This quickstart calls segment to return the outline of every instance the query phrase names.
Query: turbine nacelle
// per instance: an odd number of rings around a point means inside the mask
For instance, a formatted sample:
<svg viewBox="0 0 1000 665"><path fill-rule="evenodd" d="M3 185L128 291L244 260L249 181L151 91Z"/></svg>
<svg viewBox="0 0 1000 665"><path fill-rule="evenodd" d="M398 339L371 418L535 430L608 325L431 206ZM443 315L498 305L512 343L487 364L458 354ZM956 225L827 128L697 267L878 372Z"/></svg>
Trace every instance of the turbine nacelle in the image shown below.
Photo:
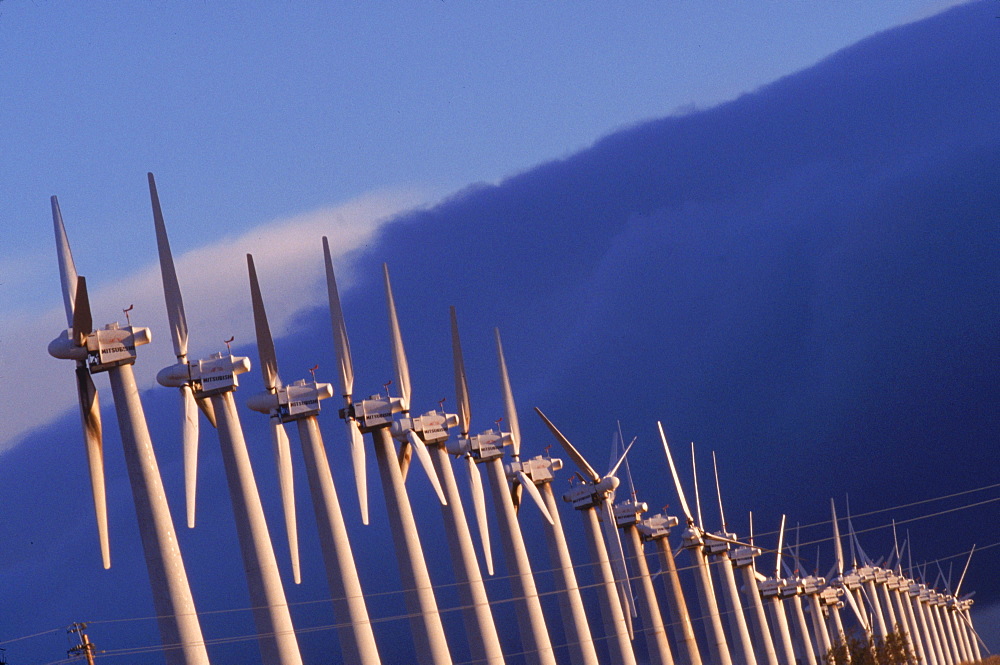
<svg viewBox="0 0 1000 665"><path fill-rule="evenodd" d="M483 462L503 456L503 448L513 443L511 434L491 429L480 434L447 442L447 451L453 455L470 454L477 463Z"/></svg>
<svg viewBox="0 0 1000 665"><path fill-rule="evenodd" d="M641 536L645 540L655 540L669 536L670 529L677 526L679 522L678 518L674 516L669 516L661 513L649 517L637 523L637 528Z"/></svg>
<svg viewBox="0 0 1000 665"><path fill-rule="evenodd" d="M148 328L127 326L122 329L117 322L108 325L101 329L87 333L81 342L72 329L68 329L48 345L48 351L54 358L86 361L92 373L106 371L112 368L128 364L134 364L136 357L135 347L151 342L151 332Z"/></svg>
<svg viewBox="0 0 1000 665"><path fill-rule="evenodd" d="M614 505L613 512L617 526L622 527L631 526L635 525L639 522L641 514L648 511L648 505L644 502L640 502L633 498L629 498Z"/></svg>
<svg viewBox="0 0 1000 665"><path fill-rule="evenodd" d="M426 445L439 445L448 440L449 436L448 428L458 427L458 415L435 411L431 411L414 418L404 416L395 420L391 426L391 435L396 439L402 441L407 440L407 431L414 431Z"/></svg>
<svg viewBox="0 0 1000 665"><path fill-rule="evenodd" d="M758 582L758 586L761 594L764 598L782 598L787 596L783 589L789 584L787 580L780 578L769 578ZM794 589L793 591L791 595L794 595Z"/></svg>
<svg viewBox="0 0 1000 665"><path fill-rule="evenodd" d="M266 392L255 395L247 400L247 406L254 411L266 414L277 413L283 423L317 415L320 410L320 400L332 397L335 391L330 383L307 382L303 379L288 385L277 388L275 392Z"/></svg>
<svg viewBox="0 0 1000 665"><path fill-rule="evenodd" d="M820 594L826 585L826 578L811 575L800 579L800 581L804 594L811 595Z"/></svg>
<svg viewBox="0 0 1000 665"><path fill-rule="evenodd" d="M843 586L847 589L852 591L861 588L861 586L863 581L858 573L853 572L842 575L837 581L833 582L838 585Z"/></svg>
<svg viewBox="0 0 1000 665"><path fill-rule="evenodd" d="M823 604L830 607L843 608L844 604L840 599L844 592L844 590L838 587L828 586L820 592L820 599Z"/></svg>
<svg viewBox="0 0 1000 665"><path fill-rule="evenodd" d="M563 461L558 458L551 458L540 455L523 461L517 458L504 465L505 476L510 480L517 481L518 472L523 472L536 486L554 480L554 472L563 469Z"/></svg>
<svg viewBox="0 0 1000 665"><path fill-rule="evenodd" d="M400 413L404 411L402 398L384 397L378 393L364 400L350 404L339 411L340 417L345 420L352 419L356 421L361 432L368 433L380 428L393 426L393 414Z"/></svg>
<svg viewBox="0 0 1000 665"><path fill-rule="evenodd" d="M181 362L163 369L157 375L157 382L166 387L181 387L187 384L191 387L196 398L204 398L235 390L238 385L237 375L250 371L251 364L249 359L219 352L208 358L193 363Z"/></svg>
<svg viewBox="0 0 1000 665"><path fill-rule="evenodd" d="M730 558L736 567L741 567L753 565L753 559L762 553L762 549L752 546L743 546L732 549L729 553Z"/></svg>
<svg viewBox="0 0 1000 665"><path fill-rule="evenodd" d="M730 543L726 541L736 539L736 533L729 533L724 530L712 534L707 534L705 538L706 545L705 549L708 554L721 554L727 552L730 548ZM721 539L713 538L712 535L718 536Z"/></svg>
<svg viewBox="0 0 1000 665"><path fill-rule="evenodd" d="M616 476L605 476L595 483L583 483L572 488L563 495L563 500L571 503L574 509L582 510L587 508L600 506L619 485L620 481Z"/></svg>

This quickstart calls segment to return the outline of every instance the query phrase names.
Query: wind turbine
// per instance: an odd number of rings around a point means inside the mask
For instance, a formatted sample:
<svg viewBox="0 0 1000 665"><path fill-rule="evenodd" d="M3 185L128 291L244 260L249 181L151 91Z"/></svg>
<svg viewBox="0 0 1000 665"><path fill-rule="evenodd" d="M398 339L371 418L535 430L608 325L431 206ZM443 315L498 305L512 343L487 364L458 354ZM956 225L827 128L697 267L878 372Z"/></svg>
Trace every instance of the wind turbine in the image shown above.
<svg viewBox="0 0 1000 665"><path fill-rule="evenodd" d="M196 400L207 399L212 404L251 601L259 646L264 662L277 665L301 665L301 656L279 573L233 393L238 385L237 375L250 371L250 359L233 355L228 351L214 354L209 358L193 362L183 360L160 371L156 380L165 387L190 387ZM162 273L172 278L164 280L164 293L168 312L176 312L179 320L184 321L183 304L177 282L166 233L152 174L149 178ZM173 326L181 348L186 347L187 337L186 325L180 332Z"/></svg>
<svg viewBox="0 0 1000 665"><path fill-rule="evenodd" d="M593 558L597 567L600 582L598 591L611 660L617 663L636 663L631 643L633 630L631 623L632 599L623 551L613 509L614 491L620 482L615 473L628 454L631 444L608 472L602 476L586 460L582 455L536 406L535 410L582 473L584 479L562 496L581 514Z"/></svg>
<svg viewBox="0 0 1000 665"><path fill-rule="evenodd" d="M653 665L673 665L674 659L668 642L661 612L650 574L641 535L637 527L643 513L648 512L648 504L638 501L629 471L628 478L631 491L627 499L614 505L614 515L617 527L622 531L629 546L637 573L635 577L638 588L638 602L647 643L647 651ZM619 426L612 455L618 455L618 440L624 445Z"/></svg>
<svg viewBox="0 0 1000 665"><path fill-rule="evenodd" d="M899 547L895 525L893 520L894 550L893 554L896 564L895 569L890 569L887 584L890 595L895 604L897 616L908 637L916 662L921 663L926 661L921 630L917 622L912 605L904 595L904 590L908 588L910 581L905 578L902 571L901 558L901 551ZM904 543L904 547L908 547L908 543Z"/></svg>
<svg viewBox="0 0 1000 665"><path fill-rule="evenodd" d="M759 577L764 578L756 572L754 559L762 554L762 549L753 546L752 514L751 513L750 545L744 545L733 549L730 554L734 566L741 574L744 590L751 610L750 614L758 649L763 655L763 660L769 665L778 665L778 659L773 640L768 624L762 598L758 587Z"/></svg>
<svg viewBox="0 0 1000 665"><path fill-rule="evenodd" d="M669 448L662 424L658 422L659 431L679 499L685 515L687 527L682 534L682 545L690 554L700 601L711 660L714 665L733 665L722 625L718 604L713 591L707 560L704 550L703 529L694 520L685 497Z"/></svg>
<svg viewBox="0 0 1000 665"><path fill-rule="evenodd" d="M56 358L76 361L76 376L104 567L110 566L105 503L102 438L97 392L90 375L107 371L111 383L124 452L159 629L167 665L208 665L209 659L178 543L132 368L136 358L136 347L150 341L150 329L112 324L94 331L85 278L77 275L56 196L51 200L61 283L69 328L48 346L49 353Z"/></svg>
<svg viewBox="0 0 1000 665"><path fill-rule="evenodd" d="M795 593L790 598L796 631L799 638L799 647L800 653L806 665L817 665L816 654L814 647L814 643L805 618L802 596L805 595L805 587L800 573L801 565L799 557L799 528L797 524L796 529L796 544L793 553L794 570L790 570L786 563L785 569L789 576L787 580L789 589L794 589Z"/></svg>
<svg viewBox="0 0 1000 665"><path fill-rule="evenodd" d="M771 613L772 625L778 647L777 651L781 665L797 665L792 644L791 635L783 603L783 599L795 593L794 587L790 588L785 579L780 576L785 522L785 515L782 515L781 525L776 553L776 562L774 575L759 582L760 594L769 602L768 607Z"/></svg>
<svg viewBox="0 0 1000 665"><path fill-rule="evenodd" d="M493 429L449 443L449 453L469 456L475 464L486 466L495 510L514 598L519 606L517 617L523 650L531 663L554 665L555 657L523 537L517 519L514 503L507 484L507 475L502 462L503 448L521 438L512 399L505 396L505 412L512 431L506 433ZM520 483L539 506L548 522L553 522L533 482L521 473L516 473ZM498 346L502 382L506 380L502 349ZM471 476L476 470L469 468L471 482L475 483ZM460 351L455 356L457 362L461 360ZM499 345L499 332L495 331L496 337Z"/></svg>
<svg viewBox="0 0 1000 665"><path fill-rule="evenodd" d="M349 539L317 418L320 408L320 400L334 396L331 384L300 380L283 387L278 379L277 360L252 255L247 256L258 351L267 392L250 398L247 406L270 417L272 432L283 431L282 422L296 422L308 478L326 571L327 580L338 622L338 637L345 662L363 665L377 665L381 662ZM291 473L290 460L278 454L279 476ZM283 482L281 489L290 488L291 482Z"/></svg>
<svg viewBox="0 0 1000 665"><path fill-rule="evenodd" d="M461 378L456 372L456 391L458 395L459 415L433 411L415 418L400 418L392 427L393 437L411 442L415 449L422 447L428 449L433 466L440 481L447 503L440 506L442 514L471 655L474 661L501 665L505 660L479 565L477 561L469 526L448 452L449 428L458 425L463 436L467 437L470 412L468 393L463 371ZM466 456L473 501L488 569L492 575L488 530L485 520L485 504L481 480L472 460ZM451 308L453 349L460 354L454 308Z"/></svg>
<svg viewBox="0 0 1000 665"><path fill-rule="evenodd" d="M974 601L970 598L963 599L960 595L960 591L970 564L972 556L977 546L973 545L959 581L954 593L955 598L954 611L959 620L959 624L963 629L966 636L973 659L977 661L982 659L978 636L972 624L969 610Z"/></svg>
<svg viewBox="0 0 1000 665"><path fill-rule="evenodd" d="M729 611L731 637L738 647L739 662L745 665L757 665L757 662L739 595L733 568L734 564L730 551L730 544L736 542L736 534L728 532L723 507L715 452L712 456L720 516L720 531L714 534L704 533L706 552L716 563L719 574L723 582L722 589ZM692 453L692 463L694 458Z"/></svg>
<svg viewBox="0 0 1000 665"><path fill-rule="evenodd" d="M521 490L530 483L526 491L537 505L545 518L546 539L558 590L558 601L571 662L575 665L598 665L597 655L555 499L551 486L554 472L564 467L561 459L539 456L526 460L519 460L520 435L514 403L505 361L501 360L500 367L505 407L509 413L508 422L513 423L509 437L514 454L510 463L504 465L504 472L511 486L516 512ZM466 376L455 311L452 306L451 318L456 387L458 397L461 436L458 440L447 442L451 453L464 456L476 509L485 558L492 575L492 567L483 491L472 450L473 440L482 449L490 438L484 434L472 440L469 436L470 409ZM502 359L502 348L498 347L499 354Z"/></svg>
<svg viewBox="0 0 1000 665"><path fill-rule="evenodd" d="M393 414L409 411L409 383L404 354L400 359L402 345L386 267L384 274L397 371L402 396L398 399L376 394L364 400L353 402L353 366L327 238L323 242L329 299L337 359L340 370L341 386L346 405L339 414L347 423L363 518L367 521L367 506L361 434L370 433L373 441L392 535L415 647L417 660L425 665L449 665L452 661L406 488L390 430L394 423ZM436 476L431 465L428 473L436 481ZM425 446L415 446L429 456Z"/></svg>

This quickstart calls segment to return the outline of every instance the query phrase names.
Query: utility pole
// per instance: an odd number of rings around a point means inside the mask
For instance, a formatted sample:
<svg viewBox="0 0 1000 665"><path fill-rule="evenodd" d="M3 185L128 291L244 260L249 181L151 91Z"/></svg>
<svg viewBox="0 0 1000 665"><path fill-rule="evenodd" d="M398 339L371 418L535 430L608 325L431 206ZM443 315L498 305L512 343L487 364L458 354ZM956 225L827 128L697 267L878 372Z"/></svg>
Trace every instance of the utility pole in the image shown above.
<svg viewBox="0 0 1000 665"><path fill-rule="evenodd" d="M79 635L79 643L67 651L68 657L85 656L88 665L94 665L96 648L94 644L89 641L89 638L85 632L87 627L85 623L75 622L67 629L67 633L71 634L75 633Z"/></svg>

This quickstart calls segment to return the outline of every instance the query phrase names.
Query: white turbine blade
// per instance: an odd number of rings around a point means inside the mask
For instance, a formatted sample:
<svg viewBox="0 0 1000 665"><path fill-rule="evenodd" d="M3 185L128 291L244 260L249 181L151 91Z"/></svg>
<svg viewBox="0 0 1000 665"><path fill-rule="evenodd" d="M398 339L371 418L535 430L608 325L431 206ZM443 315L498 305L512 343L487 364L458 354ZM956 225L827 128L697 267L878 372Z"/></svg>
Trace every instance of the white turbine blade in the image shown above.
<svg viewBox="0 0 1000 665"><path fill-rule="evenodd" d="M280 386L280 382L274 345L269 326L252 255L248 253L247 258L251 295L252 307L258 351L265 388L269 391L273 391Z"/></svg>
<svg viewBox="0 0 1000 665"><path fill-rule="evenodd" d="M108 529L105 480L103 458L103 447L102 428L98 395L88 368L84 364L76 368L77 387L90 477L103 566L106 569L110 568L110 551Z"/></svg>
<svg viewBox="0 0 1000 665"><path fill-rule="evenodd" d="M958 598L960 594L960 590L969 566L971 562L971 559L975 551L976 546L974 543L970 551L969 556L961 574L960 578L953 595Z"/></svg>
<svg viewBox="0 0 1000 665"><path fill-rule="evenodd" d="M607 497L602 503L603 517L603 526L609 557L615 580L618 589L623 611L629 630L630 639L634 639L631 619L634 615L634 602L631 590L620 533L615 521L611 498Z"/></svg>
<svg viewBox="0 0 1000 665"><path fill-rule="evenodd" d="M847 600L859 623L866 632L870 631L870 624L864 612L859 608L851 590L845 588L844 596Z"/></svg>
<svg viewBox="0 0 1000 665"><path fill-rule="evenodd" d="M217 428L217 425L214 407L210 399L204 397L200 398L196 397L196 401L199 408L203 413L213 428Z"/></svg>
<svg viewBox="0 0 1000 665"><path fill-rule="evenodd" d="M407 438L410 444L437 494L439 498L441 505L447 505L447 500L445 496L426 445L412 430L407 430Z"/></svg>
<svg viewBox="0 0 1000 665"><path fill-rule="evenodd" d="M591 481L595 483L600 482L601 477L589 464L571 443L539 409L535 406L535 410L542 419L558 441L577 465Z"/></svg>
<svg viewBox="0 0 1000 665"><path fill-rule="evenodd" d="M274 449L285 522L289 546L294 581L297 585L301 582L294 494L292 463L289 440L279 416L272 416L270 420L272 439Z"/></svg>
<svg viewBox="0 0 1000 665"><path fill-rule="evenodd" d="M713 467L720 515L721 525L722 530L725 532L727 526L724 514L723 505L721 494L721 489L717 466L716 454L714 450L712 451Z"/></svg>
<svg viewBox="0 0 1000 665"><path fill-rule="evenodd" d="M383 264L383 270L386 294L394 361L402 404L403 412L409 411L411 389L409 371L397 316L396 309L392 292L387 264Z"/></svg>
<svg viewBox="0 0 1000 665"><path fill-rule="evenodd" d="M65 230L57 197L53 195L50 199L51 203L54 226L59 270L65 309L67 318L67 326L73 326L73 313L75 301L77 275L71 251Z"/></svg>
<svg viewBox="0 0 1000 665"><path fill-rule="evenodd" d="M525 489L529 495L539 508L543 516L549 524L554 526L554 521L537 487L531 479L524 472L519 470L517 473L517 478L519 485Z"/></svg>
<svg viewBox="0 0 1000 665"><path fill-rule="evenodd" d="M681 505L688 523L693 523L693 518L685 497L669 448L665 434L661 422L657 421L659 431L669 465Z"/></svg>
<svg viewBox="0 0 1000 665"><path fill-rule="evenodd" d="M483 485L477 466L471 455L465 455L470 491L472 498L479 534L488 573L491 577L494 573L491 550Z"/></svg>
<svg viewBox="0 0 1000 665"><path fill-rule="evenodd" d="M188 329L182 299L175 268L170 248L153 174L147 173L161 273L166 303L167 313L175 355L180 359L186 358L188 343Z"/></svg>
<svg viewBox="0 0 1000 665"><path fill-rule="evenodd" d="M397 460L400 470L402 479L405 483L413 454L412 446L408 440L402 442L397 453Z"/></svg>
<svg viewBox="0 0 1000 665"><path fill-rule="evenodd" d="M516 408L513 397L503 350L499 329L495 327L495 337L498 357L499 367L505 410L505 414L512 438L513 455L517 457L519 453L521 438L518 418Z"/></svg>
<svg viewBox="0 0 1000 665"><path fill-rule="evenodd" d="M459 426L460 432L463 437L467 436L470 430L471 409L466 375L457 322L457 317L455 307L451 306L450 311L453 358Z"/></svg>
<svg viewBox="0 0 1000 665"><path fill-rule="evenodd" d="M605 476L615 477L618 469L625 460L631 448L634 444L636 440L635 437L626 448L621 456L618 460Z"/></svg>
<svg viewBox="0 0 1000 665"><path fill-rule="evenodd" d="M332 325L341 391L345 397L353 394L353 368L349 343L330 253L328 239L324 235L323 244L330 313Z"/></svg>
<svg viewBox="0 0 1000 665"><path fill-rule="evenodd" d="M835 503L832 497L830 501L834 536L834 546L835 550L836 566L838 574L842 576L844 571L844 563L841 539L840 537L838 521L835 508Z"/></svg>
<svg viewBox="0 0 1000 665"><path fill-rule="evenodd" d="M183 434L183 449L185 484L187 520L188 528L194 528L195 524L196 491L197 469L197 454L199 439L198 408L191 388L188 384L180 387L182 402Z"/></svg>
<svg viewBox="0 0 1000 665"><path fill-rule="evenodd" d="M93 331L92 319L85 277L78 276L76 284L76 295L74 303L72 326L73 332L77 345L82 346L87 335Z"/></svg>
<svg viewBox="0 0 1000 665"><path fill-rule="evenodd" d="M782 552L784 544L784 534L786 519L786 515L783 514L779 531L779 537L776 555L776 561L775 578L781 578L780 572Z"/></svg>
<svg viewBox="0 0 1000 665"><path fill-rule="evenodd" d="M691 443L691 450L692 472L694 484L694 489L696 504L696 512L698 519L699 528L704 524L702 516L698 478L696 465L695 448L693 440Z"/></svg>
<svg viewBox="0 0 1000 665"><path fill-rule="evenodd" d="M346 419L353 468L362 520L365 525L369 524L367 492L365 453L363 437L355 420Z"/></svg>

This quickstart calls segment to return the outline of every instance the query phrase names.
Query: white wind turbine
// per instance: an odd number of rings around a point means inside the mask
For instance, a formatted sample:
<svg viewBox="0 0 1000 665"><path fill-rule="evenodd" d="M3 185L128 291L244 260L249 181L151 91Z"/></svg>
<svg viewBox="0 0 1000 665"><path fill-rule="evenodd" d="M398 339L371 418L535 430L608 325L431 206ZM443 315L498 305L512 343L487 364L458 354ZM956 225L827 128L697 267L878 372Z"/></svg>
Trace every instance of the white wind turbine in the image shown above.
<svg viewBox="0 0 1000 665"><path fill-rule="evenodd" d="M855 592L859 590L861 585L859 576L852 571L845 574L844 569L844 558L834 500L831 497L831 519L834 533L835 563L837 576L830 579L830 585L842 588L844 597L851 608L859 624L869 637L871 634L871 628L866 616L862 611ZM840 614L836 604L831 604L831 611L835 624L835 628L840 642L844 642L846 635Z"/></svg>
<svg viewBox="0 0 1000 665"><path fill-rule="evenodd" d="M614 491L620 482L615 474L628 453L629 447L607 474L601 476L582 455L543 413L536 406L535 410L558 441L583 474L583 481L562 495L581 515L600 583L598 590L611 660L617 663L635 663L635 657L631 642L632 634L631 618L633 603L620 536L614 515L613 504Z"/></svg>
<svg viewBox="0 0 1000 665"><path fill-rule="evenodd" d="M738 661L746 665L756 665L757 663L738 589L733 568L734 564L730 551L730 545L736 542L736 534L728 532L723 507L715 451L712 454L714 472L720 516L720 531L714 534L704 533L707 554L717 563L717 569L722 580L722 593L726 600L729 613L729 622L732 639L738 647ZM694 457L692 450L692 462Z"/></svg>
<svg viewBox="0 0 1000 665"><path fill-rule="evenodd" d="M786 563L784 568L788 574L787 580L789 589L794 589L795 593L789 597L792 605L792 611L795 627L795 631L799 639L800 660L804 660L805 665L817 665L816 652L814 645L819 639L814 640L806 621L802 598L805 593L805 586L800 571L802 566L799 556L799 528L797 524L796 529L796 543L793 553L793 562L796 568L792 571Z"/></svg>
<svg viewBox="0 0 1000 665"><path fill-rule="evenodd" d="M416 448L427 447L447 502L441 506L444 523L471 656L475 662L503 664L504 658L496 626L475 552L467 518L449 456L449 428L458 425L462 437L467 437L470 412L468 393L463 371L460 377L456 366L456 387L459 414L449 414L433 411L414 418L399 418L391 429L394 437L410 443ZM466 455L473 505L477 518L480 536L489 573L493 573L482 483L473 461ZM454 308L451 309L453 353L461 354Z"/></svg>
<svg viewBox="0 0 1000 665"><path fill-rule="evenodd" d="M702 661L693 626L681 585L673 551L669 542L670 530L678 525L679 521L677 517L659 513L641 520L637 525L637 529L644 541L652 541L655 546L662 573L661 577L673 620L672 624L674 639L677 646L679 662L689 665L701 665Z"/></svg>
<svg viewBox="0 0 1000 665"><path fill-rule="evenodd" d="M323 242L331 317L342 392L346 405L339 413L347 424L363 520L368 523L363 444L362 434L370 433L373 441L392 535L418 662L424 665L451 665L451 657L405 484L390 430L394 423L393 414L409 411L409 378L388 277L388 270L384 266L384 275L398 381L401 392L400 399L376 394L362 401L353 401L353 365L327 238ZM426 454L425 468L445 504L426 446L422 444L413 447L422 462Z"/></svg>
<svg viewBox="0 0 1000 665"><path fill-rule="evenodd" d="M648 512L648 505L638 500L629 470L628 477L631 493L626 500L614 505L614 513L616 524L625 535L637 573L634 577L638 587L638 604L646 637L648 654L653 665L673 665L674 659L668 642L661 612L648 566L642 537L637 526L643 513ZM625 445L619 429L613 450L613 456L618 454L618 441ZM625 468L628 472L628 461Z"/></svg>
<svg viewBox="0 0 1000 665"><path fill-rule="evenodd" d="M207 665L209 660L150 437L132 367L136 359L135 347L150 342L150 332L147 328L121 327L116 323L94 331L85 278L77 275L56 196L51 200L62 289L69 328L48 346L49 353L57 358L76 360L76 377L104 567L110 567L104 486L102 436L97 393L91 377L92 373L107 372L111 383L126 463L162 642L165 647L164 656L168 665Z"/></svg>
<svg viewBox="0 0 1000 665"><path fill-rule="evenodd" d="M682 536L683 546L690 554L701 605L711 660L714 665L733 665L722 625L718 604L713 591L707 560L704 550L703 529L694 520L685 497L669 448L662 424L658 422L659 431L679 499L685 515L687 527Z"/></svg>
<svg viewBox="0 0 1000 665"><path fill-rule="evenodd" d="M178 388L189 385L196 400L210 400L215 418L244 566L262 658L269 665L301 665L302 660L251 464L233 393L238 385L237 375L249 371L251 362L247 358L234 356L227 351L193 363L185 359L160 371L156 379L162 386ZM164 292L168 314L172 321L185 321L184 309L155 189L151 173L149 178L162 273L164 277ZM176 347L187 350L187 328L172 323Z"/></svg>
<svg viewBox="0 0 1000 665"><path fill-rule="evenodd" d="M598 665L597 655L555 498L551 486L554 472L563 468L562 460L540 455L527 460L519 460L520 436L516 410L501 347L498 340L501 380L508 420L511 424L509 439L513 454L510 462L504 465L504 472L510 484L515 514L518 509L521 491L524 487L545 517L546 540L558 591L558 599L568 649L572 665ZM469 433L470 409L465 370L454 307L451 307L452 332L456 387L460 409L460 440L447 443L452 454L464 455L469 476L470 486L476 507L485 559L492 575L492 566L482 485L471 450ZM478 443L488 441L485 434L473 439Z"/></svg>
<svg viewBox="0 0 1000 665"><path fill-rule="evenodd" d="M345 662L367 665L377 665L381 663L356 565L317 418L320 408L320 400L334 396L331 384L301 380L283 387L278 378L277 359L252 256L247 256L258 353L267 393L249 398L248 407L270 416L272 432L283 431L282 422L296 422L307 473L328 582L337 619L339 641ZM291 474L290 460L279 455L277 460L280 471ZM282 489L292 486L290 482L282 481Z"/></svg>
<svg viewBox="0 0 1000 665"><path fill-rule="evenodd" d="M760 593L768 603L768 607L770 611L779 660L782 665L796 665L796 661L789 627L782 599L795 593L795 588L790 589L785 579L780 576L785 519L783 514L776 553L776 562L774 575L759 582Z"/></svg>
<svg viewBox="0 0 1000 665"><path fill-rule="evenodd" d="M896 564L894 569L889 570L887 582L888 593L893 601L901 626L908 636L913 653L918 662L926 662L921 629L917 621L911 604L904 595L904 590L909 587L910 581L903 576L901 561L901 551L899 546L894 520L893 522L894 551L893 556ZM904 543L904 547L908 547L908 543Z"/></svg>
<svg viewBox="0 0 1000 665"><path fill-rule="evenodd" d="M750 607L750 616L757 644L757 649L762 655L762 659L769 665L778 665L778 658L773 639L768 624L762 598L759 592L758 583L763 577L756 572L755 559L763 553L761 549L753 546L753 529L751 512L750 517L750 544L741 546L732 550L730 554L734 567L740 571L743 583L744 591Z"/></svg>
<svg viewBox="0 0 1000 665"><path fill-rule="evenodd" d="M505 398L505 409L511 432L506 433L491 429L477 435L468 436L449 443L449 452L455 455L468 455L476 465L486 465L493 502L514 598L518 605L517 617L522 646L528 660L539 665L555 665L555 657L523 537L517 518L513 500L507 485L507 476L502 461L504 447L520 440L519 429L512 399ZM536 487L521 471L517 475L520 483L539 506L548 522L552 525L553 519L546 508ZM498 346L501 368L501 380L505 381L505 367L502 356L502 349ZM478 472L469 466L470 484L480 482L472 476ZM457 377L460 358L460 350L455 353ZM495 334L499 345L499 331ZM480 521L481 529L486 522ZM464 377L464 362L461 371Z"/></svg>

